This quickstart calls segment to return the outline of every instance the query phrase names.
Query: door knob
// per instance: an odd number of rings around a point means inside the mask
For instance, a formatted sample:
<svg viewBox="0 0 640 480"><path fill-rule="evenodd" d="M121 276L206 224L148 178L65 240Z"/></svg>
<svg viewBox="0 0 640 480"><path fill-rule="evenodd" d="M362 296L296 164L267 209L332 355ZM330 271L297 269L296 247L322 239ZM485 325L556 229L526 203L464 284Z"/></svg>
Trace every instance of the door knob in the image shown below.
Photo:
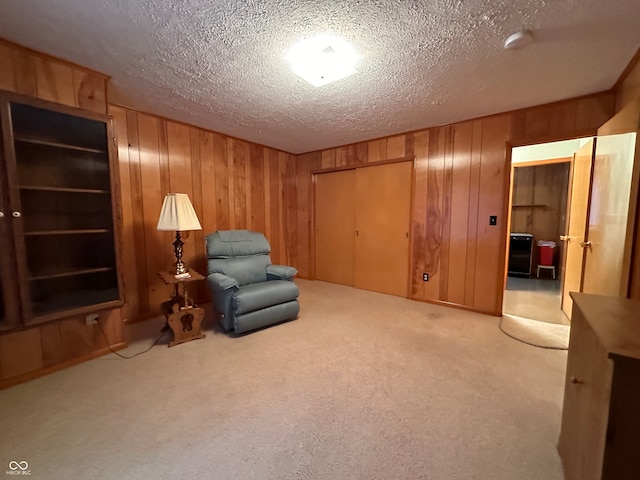
<svg viewBox="0 0 640 480"><path fill-rule="evenodd" d="M580 241L580 246L584 248L589 247L591 247L591 241L582 241L581 243Z"/></svg>
<svg viewBox="0 0 640 480"><path fill-rule="evenodd" d="M0 218L4 218L4 212L0 211Z"/></svg>
<svg viewBox="0 0 640 480"><path fill-rule="evenodd" d="M570 242L571 238L570 236L566 235L561 235L560 238L561 241L565 241Z"/></svg>
<svg viewBox="0 0 640 480"><path fill-rule="evenodd" d="M18 218L21 217L21 213L18 211L14 211L13 210L12 215L14 218Z"/></svg>

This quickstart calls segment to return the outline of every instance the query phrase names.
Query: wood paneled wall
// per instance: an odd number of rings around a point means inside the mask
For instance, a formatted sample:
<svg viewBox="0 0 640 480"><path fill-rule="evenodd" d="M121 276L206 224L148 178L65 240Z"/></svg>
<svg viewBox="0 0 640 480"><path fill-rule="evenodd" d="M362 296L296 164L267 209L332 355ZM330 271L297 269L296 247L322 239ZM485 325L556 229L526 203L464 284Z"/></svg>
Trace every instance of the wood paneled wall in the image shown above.
<svg viewBox="0 0 640 480"><path fill-rule="evenodd" d="M164 196L170 192L188 193L204 229L182 236L185 243L183 260L189 266L206 275L204 236L219 229L250 229L264 232L272 246L272 262L293 265L299 264L297 244L305 238L297 234L306 230L298 222L298 216L303 217L309 207L306 202L298 210L298 194L296 187L296 163L294 155L114 105L108 111L115 118L119 157L123 211L124 277L126 292L125 319L136 320L159 314L159 305L168 298L170 288L162 283L156 272L169 269L174 261L172 244L175 233L158 231L156 227ZM211 301L206 282L199 282L196 300L200 302Z"/></svg>
<svg viewBox="0 0 640 480"><path fill-rule="evenodd" d="M65 62L0 39L0 89L34 97L103 114L107 113L107 84L109 77L82 67Z"/></svg>
<svg viewBox="0 0 640 480"><path fill-rule="evenodd" d="M640 48L622 74L615 87L616 93L616 111L619 112L626 106L640 95Z"/></svg>
<svg viewBox="0 0 640 480"><path fill-rule="evenodd" d="M594 135L599 127L614 114L615 96L612 92L598 94L474 120L325 150L298 156L296 169L298 198L296 262L302 276L314 278L313 254L314 242L311 228L313 187L313 172L415 155L415 162L412 216L411 299L451 304L494 315L501 315L507 230L506 226L510 172L509 157L511 145L522 145ZM488 218L497 214L499 224L490 227ZM429 282L422 282L422 272L430 273Z"/></svg>
<svg viewBox="0 0 640 480"><path fill-rule="evenodd" d="M66 319L7 333L0 334L0 388L101 355L109 352L106 342L96 326L87 326L83 317ZM106 89L108 77L81 67L33 51L0 39L0 89L31 96L58 103L104 114L106 113ZM117 348L124 345L121 311L118 309L100 313L100 322L111 346Z"/></svg>
<svg viewBox="0 0 640 480"><path fill-rule="evenodd" d="M617 113L634 103L637 105L640 98L640 51L639 49L630 64L621 77L616 86L617 96ZM640 299L640 208L636 208L636 219L635 223L636 227L635 239L633 245L631 273L629 292L631 298ZM630 118L625 118L620 120L620 124L615 126L617 129L627 131L640 130L638 115L638 108L630 108ZM635 175L640 175L640 161L636 160L635 167ZM640 194L636 205L640 205ZM637 140L640 145L640 137Z"/></svg>

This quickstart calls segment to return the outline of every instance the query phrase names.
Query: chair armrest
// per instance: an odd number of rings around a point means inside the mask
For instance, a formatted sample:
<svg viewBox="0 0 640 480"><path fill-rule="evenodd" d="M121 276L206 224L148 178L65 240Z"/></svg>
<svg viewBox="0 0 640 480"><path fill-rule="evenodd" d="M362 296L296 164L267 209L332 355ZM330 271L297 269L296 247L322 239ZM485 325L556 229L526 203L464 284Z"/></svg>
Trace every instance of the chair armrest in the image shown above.
<svg viewBox="0 0 640 480"><path fill-rule="evenodd" d="M212 273L207 276L207 281L212 290L222 292L238 286L238 282L233 278L223 274L219 273Z"/></svg>
<svg viewBox="0 0 640 480"><path fill-rule="evenodd" d="M295 268L290 266L276 265L270 265L266 267L267 277L268 280L292 280L293 278L298 272Z"/></svg>

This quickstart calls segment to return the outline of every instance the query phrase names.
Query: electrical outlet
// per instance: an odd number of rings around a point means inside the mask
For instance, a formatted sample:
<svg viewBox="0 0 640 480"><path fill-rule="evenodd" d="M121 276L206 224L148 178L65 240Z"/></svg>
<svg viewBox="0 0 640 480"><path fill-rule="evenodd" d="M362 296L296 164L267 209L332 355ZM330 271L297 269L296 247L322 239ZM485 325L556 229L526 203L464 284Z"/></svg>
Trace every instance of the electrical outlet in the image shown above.
<svg viewBox="0 0 640 480"><path fill-rule="evenodd" d="M425 282L429 281L429 274L427 273L423 273L423 281L425 281Z"/></svg>
<svg viewBox="0 0 640 480"><path fill-rule="evenodd" d="M100 314L94 313L92 314L87 314L85 317L86 326L87 325L93 325L98 323L99 315Z"/></svg>

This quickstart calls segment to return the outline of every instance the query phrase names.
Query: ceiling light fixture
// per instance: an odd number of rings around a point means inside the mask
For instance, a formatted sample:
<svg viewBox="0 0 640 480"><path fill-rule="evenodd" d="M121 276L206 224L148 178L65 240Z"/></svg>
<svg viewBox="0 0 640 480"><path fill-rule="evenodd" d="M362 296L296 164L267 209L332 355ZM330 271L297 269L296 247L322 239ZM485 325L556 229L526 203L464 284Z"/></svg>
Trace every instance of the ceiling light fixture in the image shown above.
<svg viewBox="0 0 640 480"><path fill-rule="evenodd" d="M522 30L511 35L505 40L504 45L504 49L518 49L528 45L533 42L533 33L529 30Z"/></svg>
<svg viewBox="0 0 640 480"><path fill-rule="evenodd" d="M288 51L287 58L295 74L299 76L315 87L319 87L354 74L358 56L352 46L345 41L329 34L324 34L316 37L301 40Z"/></svg>

